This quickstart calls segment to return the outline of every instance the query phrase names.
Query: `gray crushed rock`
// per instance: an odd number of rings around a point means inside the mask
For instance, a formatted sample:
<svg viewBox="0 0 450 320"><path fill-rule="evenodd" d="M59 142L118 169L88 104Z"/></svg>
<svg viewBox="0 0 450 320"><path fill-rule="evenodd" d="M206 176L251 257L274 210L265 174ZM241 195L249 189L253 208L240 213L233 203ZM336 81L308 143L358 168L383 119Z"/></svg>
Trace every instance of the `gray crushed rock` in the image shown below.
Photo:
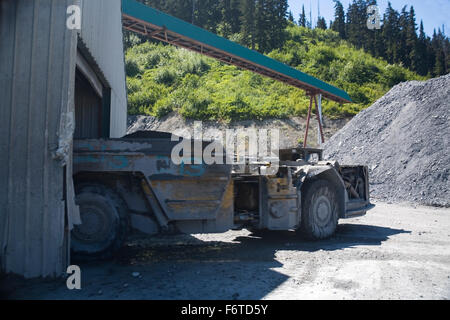
<svg viewBox="0 0 450 320"><path fill-rule="evenodd" d="M334 159L343 164L360 164L369 166L371 197L387 202L407 202L426 205L450 207L450 184L449 180L450 170L450 74L423 82L413 81L398 84L370 107L356 116L324 145L326 159Z"/></svg>

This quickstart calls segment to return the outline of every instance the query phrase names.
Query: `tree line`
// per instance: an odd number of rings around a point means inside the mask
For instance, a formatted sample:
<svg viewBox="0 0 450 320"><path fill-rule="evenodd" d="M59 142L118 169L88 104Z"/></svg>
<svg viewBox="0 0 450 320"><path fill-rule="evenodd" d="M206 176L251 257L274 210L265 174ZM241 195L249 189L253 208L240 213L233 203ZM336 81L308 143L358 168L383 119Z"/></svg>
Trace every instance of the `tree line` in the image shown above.
<svg viewBox="0 0 450 320"><path fill-rule="evenodd" d="M423 76L437 76L446 74L450 72L450 40L440 28L430 37L425 34L422 20L417 26L415 11L413 7L404 6L400 12L394 9L390 3L381 18L381 29L370 30L367 26L367 21L369 17L367 10L368 6L377 4L376 0L353 0L346 11L340 1L334 0L335 13L334 20L327 23L324 17L317 17L315 26L311 14L306 14L304 6L297 20L289 10L287 0L139 0L145 4L215 33L238 42L250 48L266 53L283 46L286 38L285 30L289 22L308 28L331 29L339 33L341 38L350 42L357 48L361 48L376 57L380 57L391 63L401 64ZM133 35L125 33L125 43L127 47L133 45Z"/></svg>
<svg viewBox="0 0 450 320"><path fill-rule="evenodd" d="M242 44L250 48L263 52L269 52L275 48L281 47L285 40L285 30L288 24L287 14L288 8L288 0L231 0L139 0L147 5L210 31L224 37L229 38ZM131 35L126 33L125 45L129 45Z"/></svg>
<svg viewBox="0 0 450 320"><path fill-rule="evenodd" d="M368 6L377 4L376 0L355 0L350 3L346 13L340 1L334 0L335 8L334 21L330 23L330 28L339 33L341 38L349 41L358 48L362 48L374 56L383 58L390 63L399 63L423 76L437 76L446 74L450 72L450 40L441 29L435 30L431 38L425 34L423 20L417 26L415 10L413 6L404 6L400 12L394 9L389 1L386 11L381 16L381 28L372 30L367 27L367 21L369 17L367 10Z"/></svg>

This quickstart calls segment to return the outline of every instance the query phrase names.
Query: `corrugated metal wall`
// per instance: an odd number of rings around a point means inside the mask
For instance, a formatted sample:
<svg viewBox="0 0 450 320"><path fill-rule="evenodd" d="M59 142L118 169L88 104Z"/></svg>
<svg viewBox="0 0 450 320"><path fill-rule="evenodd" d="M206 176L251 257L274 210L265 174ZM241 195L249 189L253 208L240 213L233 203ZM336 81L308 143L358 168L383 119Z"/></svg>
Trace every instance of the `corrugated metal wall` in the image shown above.
<svg viewBox="0 0 450 320"><path fill-rule="evenodd" d="M82 25L81 36L82 40L86 45L102 71L111 88L111 125L110 129L111 137L121 137L126 134L127 103L124 60L122 33L121 0L84 0L81 2L82 8Z"/></svg>
<svg viewBox="0 0 450 320"><path fill-rule="evenodd" d="M0 256L2 270L30 277L57 275L63 273L67 258L67 234L65 230L64 169L71 176L70 160L66 170L61 161L54 158L56 150L61 147L61 139L64 129L60 122L68 112L73 111L73 98L76 45L76 33L66 28L66 10L68 5L73 4L72 0L0 0L0 7L0 206Z"/></svg>
<svg viewBox="0 0 450 320"><path fill-rule="evenodd" d="M71 152L71 114L74 110L74 93L77 46L77 32L66 28L67 6L74 4L82 4L82 26L81 37L111 88L111 135L118 138L126 132L126 91L121 20L121 0L15 0L0 0L0 210L0 264L1 270L31 277L61 275L69 259L68 252L69 244L68 229L76 215L70 215L77 210L73 202L73 194Z"/></svg>

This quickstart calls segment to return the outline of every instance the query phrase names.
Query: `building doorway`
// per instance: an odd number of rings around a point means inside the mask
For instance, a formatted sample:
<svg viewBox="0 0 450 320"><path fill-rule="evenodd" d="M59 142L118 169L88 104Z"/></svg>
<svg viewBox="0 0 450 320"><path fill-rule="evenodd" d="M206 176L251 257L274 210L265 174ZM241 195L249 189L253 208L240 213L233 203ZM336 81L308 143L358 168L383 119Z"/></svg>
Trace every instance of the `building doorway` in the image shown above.
<svg viewBox="0 0 450 320"><path fill-rule="evenodd" d="M77 56L77 60L75 86L75 126L74 139L91 139L108 138L110 135L110 101L109 96L110 92L97 75L97 74L80 52L78 51Z"/></svg>

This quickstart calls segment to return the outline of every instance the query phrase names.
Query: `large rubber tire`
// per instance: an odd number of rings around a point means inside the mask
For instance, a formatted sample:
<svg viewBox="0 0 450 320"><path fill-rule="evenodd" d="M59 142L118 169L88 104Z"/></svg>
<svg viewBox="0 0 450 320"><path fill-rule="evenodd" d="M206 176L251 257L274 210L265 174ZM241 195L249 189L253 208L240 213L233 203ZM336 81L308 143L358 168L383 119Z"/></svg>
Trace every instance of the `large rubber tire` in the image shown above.
<svg viewBox="0 0 450 320"><path fill-rule="evenodd" d="M126 205L119 195L109 188L99 184L85 184L77 188L76 193L76 201L80 209L81 225L75 225L71 233L71 249L73 258L82 260L101 259L106 259L111 258L116 251L122 246L126 238L128 232L129 224L128 210Z"/></svg>
<svg viewBox="0 0 450 320"><path fill-rule="evenodd" d="M338 222L339 204L336 192L332 184L325 180L313 180L303 186L302 201L302 212L300 229L299 230L303 236L309 239L316 240L324 239L330 237L335 233Z"/></svg>

